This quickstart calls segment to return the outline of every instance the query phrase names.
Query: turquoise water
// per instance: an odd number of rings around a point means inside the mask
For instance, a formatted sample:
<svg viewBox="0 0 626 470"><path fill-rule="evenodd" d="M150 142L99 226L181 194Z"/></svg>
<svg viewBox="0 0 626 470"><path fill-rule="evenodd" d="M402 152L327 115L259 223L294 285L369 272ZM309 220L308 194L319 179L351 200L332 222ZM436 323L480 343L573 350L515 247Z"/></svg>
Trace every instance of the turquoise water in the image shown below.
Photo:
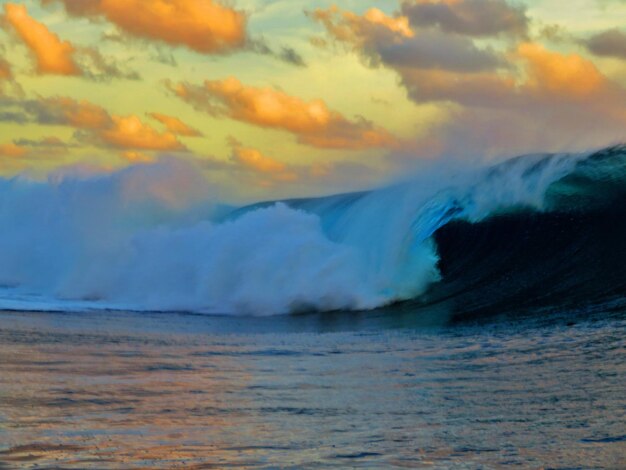
<svg viewBox="0 0 626 470"><path fill-rule="evenodd" d="M363 314L337 313L265 318L208 317L199 315L98 313L0 313L0 468L469 468L625 468L626 456L626 315L605 308L592 312L539 313L459 322L444 321L440 315L420 315L400 309Z"/></svg>

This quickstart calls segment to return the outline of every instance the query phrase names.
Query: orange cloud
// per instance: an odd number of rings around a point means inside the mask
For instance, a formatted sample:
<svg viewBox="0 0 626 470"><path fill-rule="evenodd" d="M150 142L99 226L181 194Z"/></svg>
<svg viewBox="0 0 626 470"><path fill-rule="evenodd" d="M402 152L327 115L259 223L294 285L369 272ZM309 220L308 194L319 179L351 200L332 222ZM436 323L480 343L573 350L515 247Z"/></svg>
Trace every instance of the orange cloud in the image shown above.
<svg viewBox="0 0 626 470"><path fill-rule="evenodd" d="M37 62L37 72L41 74L72 75L81 75L82 73L74 61L73 56L75 50L71 43L60 40L58 36L49 30L46 26L30 17L25 6L9 3L5 5L5 17L7 21L14 29L24 43L34 55Z"/></svg>
<svg viewBox="0 0 626 470"><path fill-rule="evenodd" d="M415 33L410 27L408 18L404 16L390 17L380 10L376 8L370 8L361 16L349 11L340 10L337 6L332 6L326 10L318 9L308 13L311 18L323 24L329 33L338 41L355 45L362 44L368 40L372 35L387 32L406 38L414 37Z"/></svg>
<svg viewBox="0 0 626 470"><path fill-rule="evenodd" d="M168 131L176 135L192 137L197 137L202 136L201 132L189 126L176 117L174 117L158 113L148 113L149 116L156 120L160 122L166 127Z"/></svg>
<svg viewBox="0 0 626 470"><path fill-rule="evenodd" d="M212 0L41 0L44 4L56 1L61 1L70 14L81 16L102 16L127 33L137 37L161 41L174 46L184 46L201 53L220 53L243 47L246 42L246 16L241 12L217 3Z"/></svg>
<svg viewBox="0 0 626 470"><path fill-rule="evenodd" d="M517 53L526 63L528 75L525 84L528 89L557 96L563 96L573 98L581 98L604 91L608 85L608 81L592 62L576 54L566 55L546 50L543 46L535 43L524 43L518 46Z"/></svg>
<svg viewBox="0 0 626 470"><path fill-rule="evenodd" d="M5 59L1 58L0 59L0 79L5 80L11 80L13 77L10 65Z"/></svg>
<svg viewBox="0 0 626 470"><path fill-rule="evenodd" d="M246 170L261 174L274 180L284 182L297 180L299 177L297 173L287 165L271 157L265 155L256 149L243 147L237 143L234 143L231 159L237 165Z"/></svg>
<svg viewBox="0 0 626 470"><path fill-rule="evenodd" d="M0 172L6 172L15 173L24 168L25 163L24 158L28 158L28 150L13 143L8 143L6 144L0 144Z"/></svg>
<svg viewBox="0 0 626 470"><path fill-rule="evenodd" d="M369 66L385 65L395 69L401 68L444 70L471 72L497 69L505 65L502 57L490 48L480 48L470 39L459 35L449 34L436 30L412 30L407 16L398 15L391 17L374 8L367 11L361 16L349 11L343 11L335 6L325 10L319 9L309 13L310 17L322 24L333 42L357 53ZM327 41L317 38L316 43L325 45Z"/></svg>
<svg viewBox="0 0 626 470"><path fill-rule="evenodd" d="M133 115L124 117L112 115L113 126L99 131L96 135L110 146L121 148L151 150L185 150L185 146L179 142L174 134L170 132L166 132L160 133L151 127L143 123L138 117Z"/></svg>
<svg viewBox="0 0 626 470"><path fill-rule="evenodd" d="M13 143L6 144L0 144L0 157L18 158L23 157L27 153L27 149L21 146L19 146Z"/></svg>
<svg viewBox="0 0 626 470"><path fill-rule="evenodd" d="M132 151L125 151L120 154L123 159L129 162L134 164L143 163L152 163L156 160L152 157L142 152Z"/></svg>
<svg viewBox="0 0 626 470"><path fill-rule="evenodd" d="M299 142L316 147L353 149L394 146L396 139L387 131L362 118L352 121L335 111L330 110L320 98L308 102L271 88L258 88L245 86L233 76L224 80L206 81L202 87L183 83L176 85L168 84L169 88L180 98L200 110L205 111L217 116L227 116L233 119L265 127L285 130L297 136Z"/></svg>
<svg viewBox="0 0 626 470"><path fill-rule="evenodd" d="M160 132L141 121L139 117L132 115L127 116L111 115L103 108L87 101L79 101L66 97L55 97L28 102L25 109L33 115L32 119L43 124L54 124L70 126L85 131L81 137L87 141L102 146L133 150L186 150L185 146L178 140L175 134L169 131Z"/></svg>
<svg viewBox="0 0 626 470"><path fill-rule="evenodd" d="M84 100L79 101L66 97L45 98L38 103L39 107L39 112L45 116L45 120L53 123L67 125L82 129L101 129L111 126L113 122L110 115L104 108Z"/></svg>

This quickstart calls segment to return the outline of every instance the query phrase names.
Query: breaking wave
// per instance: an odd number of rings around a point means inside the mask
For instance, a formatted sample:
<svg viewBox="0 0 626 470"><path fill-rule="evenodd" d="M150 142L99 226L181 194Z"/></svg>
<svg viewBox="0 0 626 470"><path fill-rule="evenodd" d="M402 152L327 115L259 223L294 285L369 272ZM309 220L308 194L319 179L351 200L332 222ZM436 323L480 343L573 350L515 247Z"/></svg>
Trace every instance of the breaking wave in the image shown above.
<svg viewBox="0 0 626 470"><path fill-rule="evenodd" d="M41 183L21 177L0 180L0 310L58 310L115 309L145 311L183 311L216 314L272 315L314 310L368 310L406 300L426 304L454 301L468 310L548 299L589 299L622 293L626 280L626 217L626 147L618 146L587 154L548 154L519 157L492 167L447 175L424 174L412 181L369 192L259 204L235 209L214 204L206 183L192 166L175 160L149 166L133 167L108 175L52 177Z"/></svg>

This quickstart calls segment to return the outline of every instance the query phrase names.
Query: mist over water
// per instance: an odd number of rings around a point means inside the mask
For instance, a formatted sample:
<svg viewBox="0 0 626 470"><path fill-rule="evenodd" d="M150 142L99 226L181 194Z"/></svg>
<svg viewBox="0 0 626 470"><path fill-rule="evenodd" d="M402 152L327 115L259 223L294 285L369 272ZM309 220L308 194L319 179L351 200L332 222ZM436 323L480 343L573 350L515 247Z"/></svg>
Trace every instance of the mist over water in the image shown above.
<svg viewBox="0 0 626 470"><path fill-rule="evenodd" d="M21 310L124 309L143 311L185 311L218 314L271 315L313 310L352 310L371 309L420 296L442 278L438 264L440 256L433 234L454 219L474 223L521 207L537 211L549 210L548 190L590 158L591 154L528 155L487 169L425 173L409 181L370 192L254 205L225 211L210 194L210 187L193 166L177 160L129 168L110 174L86 176L58 175L43 183L20 177L0 182L0 308Z"/></svg>

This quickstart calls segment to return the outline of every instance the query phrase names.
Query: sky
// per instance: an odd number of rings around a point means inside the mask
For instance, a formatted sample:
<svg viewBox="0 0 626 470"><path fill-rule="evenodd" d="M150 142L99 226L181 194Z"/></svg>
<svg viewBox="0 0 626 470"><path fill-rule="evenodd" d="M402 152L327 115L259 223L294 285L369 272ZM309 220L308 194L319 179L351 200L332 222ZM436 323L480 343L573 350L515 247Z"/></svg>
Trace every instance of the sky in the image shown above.
<svg viewBox="0 0 626 470"><path fill-rule="evenodd" d="M342 192L371 187L412 171L425 163L458 159L471 162L496 160L525 153L587 150L626 141L626 0L347 0L340 2L319 0L30 0L0 2L0 175L49 178L59 174L112 172L130 165L145 165L172 158L188 162L227 198L245 200Z"/></svg>

